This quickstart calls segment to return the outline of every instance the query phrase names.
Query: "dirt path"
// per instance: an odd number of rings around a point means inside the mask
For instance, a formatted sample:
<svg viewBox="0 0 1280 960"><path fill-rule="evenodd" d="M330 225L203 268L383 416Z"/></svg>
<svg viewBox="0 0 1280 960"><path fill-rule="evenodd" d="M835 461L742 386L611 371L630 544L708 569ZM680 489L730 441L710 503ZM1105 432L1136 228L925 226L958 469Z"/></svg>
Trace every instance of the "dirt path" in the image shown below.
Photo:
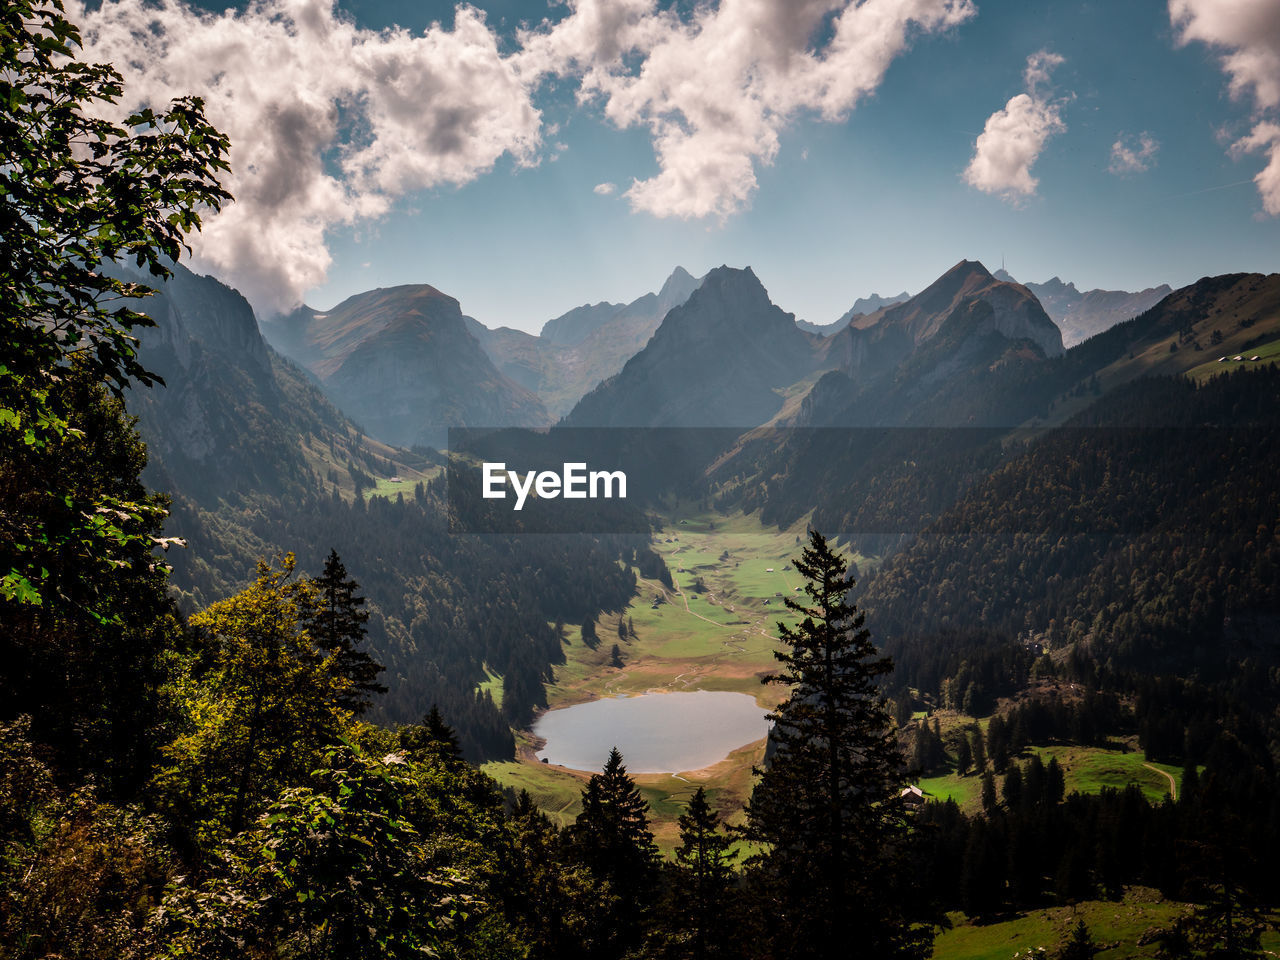
<svg viewBox="0 0 1280 960"><path fill-rule="evenodd" d="M693 616L719 627L727 629L731 629L731 625L720 623L691 610L686 596L679 586L675 584L674 588L676 593L682 600L686 612ZM673 584L676 583L673 577ZM664 594L667 592L664 587Z"/></svg>
<svg viewBox="0 0 1280 960"><path fill-rule="evenodd" d="M1143 766L1162 775L1168 780L1170 797L1175 801L1177 800L1177 786L1176 781L1172 774L1158 768L1149 763L1144 762Z"/></svg>

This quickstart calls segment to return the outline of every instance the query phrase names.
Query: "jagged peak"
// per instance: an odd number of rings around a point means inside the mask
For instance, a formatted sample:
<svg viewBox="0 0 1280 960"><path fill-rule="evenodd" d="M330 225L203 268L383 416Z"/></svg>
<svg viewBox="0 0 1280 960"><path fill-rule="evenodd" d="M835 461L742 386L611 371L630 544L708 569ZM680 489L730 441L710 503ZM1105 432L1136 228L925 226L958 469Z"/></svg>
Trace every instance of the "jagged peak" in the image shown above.
<svg viewBox="0 0 1280 960"><path fill-rule="evenodd" d="M682 295L687 296L696 286L699 281L682 266L677 265L665 281L659 291L658 297L663 300Z"/></svg>

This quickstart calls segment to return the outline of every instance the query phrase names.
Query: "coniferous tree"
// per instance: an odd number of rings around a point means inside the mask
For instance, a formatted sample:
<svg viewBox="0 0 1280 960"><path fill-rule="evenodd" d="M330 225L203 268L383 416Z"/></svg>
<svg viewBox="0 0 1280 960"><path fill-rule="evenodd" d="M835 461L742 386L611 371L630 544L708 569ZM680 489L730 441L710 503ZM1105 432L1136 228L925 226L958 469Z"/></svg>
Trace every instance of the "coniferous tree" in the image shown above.
<svg viewBox="0 0 1280 960"><path fill-rule="evenodd" d="M578 857L597 879L600 909L589 938L588 956L602 958L620 956L640 945L646 933L656 889L659 855L649 828L648 805L626 770L621 754L616 747L611 751L601 774L592 776L582 794L582 810L571 829L571 845Z"/></svg>
<svg viewBox="0 0 1280 960"><path fill-rule="evenodd" d="M993 817L998 808L998 803L994 779L991 771L987 770L982 774L981 801L984 812L988 817Z"/></svg>
<svg viewBox="0 0 1280 960"><path fill-rule="evenodd" d="M973 764L975 772L980 773L985 770L987 762L987 754L985 738L980 727L975 724L971 729L972 733L970 741Z"/></svg>
<svg viewBox="0 0 1280 960"><path fill-rule="evenodd" d="M1091 960L1097 953L1099 949L1085 921L1081 919L1073 930L1072 935L1058 955L1059 960Z"/></svg>
<svg viewBox="0 0 1280 960"><path fill-rule="evenodd" d="M958 775L963 776L968 772L972 765L973 761L972 753L968 737L961 735L956 742L956 771Z"/></svg>
<svg viewBox="0 0 1280 960"><path fill-rule="evenodd" d="M444 720L437 705L433 705L421 725L402 728L399 732L399 742L416 757L433 757L447 766L455 766L464 763L461 747L455 731Z"/></svg>
<svg viewBox="0 0 1280 960"><path fill-rule="evenodd" d="M806 579L807 605L787 596L785 603L803 619L796 628L778 624L785 649L774 654L784 669L764 682L787 684L790 694L772 715L774 752L753 793L747 811L746 837L766 849L753 859L758 885L777 924L778 948L795 957L844 957L853 941L870 956L924 956L931 940L926 928L913 925L907 911L924 905L901 889L909 833L898 795L905 779L894 726L876 682L892 670L892 663L873 646L861 612L847 598L852 582L845 562L815 530L795 567Z"/></svg>
<svg viewBox="0 0 1280 960"><path fill-rule="evenodd" d="M385 669L367 652L359 648L367 636L368 611L362 609L366 598L357 594L358 583L350 578L336 551L331 549L322 574L311 581L315 589L313 607L304 621L313 643L325 654L336 654L335 666L338 673L352 682L350 692L344 699L343 707L361 714L368 708L372 695L386 692L388 688L377 682L377 676Z"/></svg>
<svg viewBox="0 0 1280 960"><path fill-rule="evenodd" d="M683 928L677 952L678 956L699 960L730 955L728 915L734 855L730 850L731 839L721 828L720 818L708 803L703 787L699 786L691 800L686 813L680 817L681 843L675 854L679 868L674 886L675 910L679 915Z"/></svg>

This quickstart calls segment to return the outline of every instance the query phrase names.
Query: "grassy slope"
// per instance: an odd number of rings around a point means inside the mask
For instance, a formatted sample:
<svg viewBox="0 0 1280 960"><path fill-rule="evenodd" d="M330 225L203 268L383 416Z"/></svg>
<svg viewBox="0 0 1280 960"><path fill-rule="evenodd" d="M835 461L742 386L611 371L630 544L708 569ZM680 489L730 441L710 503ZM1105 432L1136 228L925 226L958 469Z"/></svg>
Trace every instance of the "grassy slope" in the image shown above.
<svg viewBox="0 0 1280 960"><path fill-rule="evenodd" d="M1149 763L1133 741L1110 748L1063 745L1033 748L1045 762L1055 755L1063 768L1066 792L1096 793L1105 788L1123 789L1130 784L1136 784L1151 802L1159 802L1170 794L1170 784L1165 772L1173 777L1175 784L1181 780L1181 768L1167 764ZM980 810L981 778L973 773L960 777L953 772L921 779L918 784L927 795L938 800L954 799L967 813ZM997 775L996 781L998 789L1002 778Z"/></svg>
<svg viewBox="0 0 1280 960"><path fill-rule="evenodd" d="M1009 960L1015 952L1044 947L1052 957L1081 919L1087 924L1096 943L1106 948L1097 954L1098 960L1118 960L1157 956L1158 944L1137 944L1144 935L1168 925L1177 917L1191 909L1190 905L1162 900L1156 891L1132 887L1121 901L1090 901L1071 906L1051 907L993 923L968 922L959 914L952 915L954 928L940 934L934 944L934 960ZM1280 947L1280 934L1271 933L1263 936L1263 948L1273 953Z"/></svg>

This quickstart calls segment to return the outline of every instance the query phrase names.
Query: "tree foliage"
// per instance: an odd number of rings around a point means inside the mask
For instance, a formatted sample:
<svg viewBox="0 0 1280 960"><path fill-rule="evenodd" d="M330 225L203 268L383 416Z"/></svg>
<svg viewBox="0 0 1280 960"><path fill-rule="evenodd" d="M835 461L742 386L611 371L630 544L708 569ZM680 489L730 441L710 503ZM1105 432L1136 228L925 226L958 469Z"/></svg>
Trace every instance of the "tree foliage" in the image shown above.
<svg viewBox="0 0 1280 960"><path fill-rule="evenodd" d="M128 260L162 278L184 249L184 234L199 227L201 209L216 208L229 197L217 180L226 167L227 139L207 122L197 98L178 99L161 114L147 108L118 123L103 118L123 96L121 75L110 65L82 63L75 58L80 32L63 15L62 0L14 0L0 12L0 214L0 417L0 462L47 447L84 428L75 422L75 410L55 388L74 364L88 379L120 394L129 383L151 384L155 379L137 362L134 329L152 322L123 302L146 293L147 287L113 278L106 269L114 260ZM48 576L48 551L109 552L141 534L128 528L154 511L156 505L119 496L117 491L67 492L51 474L26 498L41 501L41 509L0 510L0 597L30 605L65 600ZM111 610L89 606L100 617L111 618Z"/></svg>

